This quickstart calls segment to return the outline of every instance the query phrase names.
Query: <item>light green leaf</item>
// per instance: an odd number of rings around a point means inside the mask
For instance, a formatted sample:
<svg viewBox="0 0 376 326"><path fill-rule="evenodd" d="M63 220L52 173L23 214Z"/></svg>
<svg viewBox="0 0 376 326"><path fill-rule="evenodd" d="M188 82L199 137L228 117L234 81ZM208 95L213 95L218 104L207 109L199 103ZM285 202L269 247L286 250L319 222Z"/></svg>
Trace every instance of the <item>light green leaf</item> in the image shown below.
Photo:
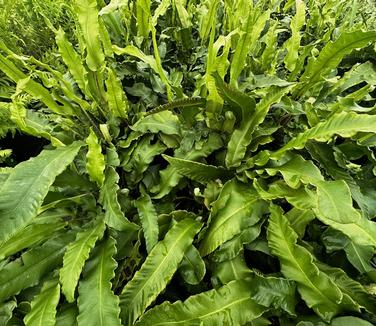
<svg viewBox="0 0 376 326"><path fill-rule="evenodd" d="M252 140L252 135L256 127L263 122L271 106L272 105L279 102L284 95L289 92L292 86L281 88L275 87L270 89L267 96L264 97L256 106L254 114L246 114L242 120L239 128L234 131L228 144L228 150L226 156L226 167L236 167L240 165L241 161L244 157L248 146Z"/></svg>
<svg viewBox="0 0 376 326"><path fill-rule="evenodd" d="M223 167L218 167L180 158L172 157L166 155L162 155L178 173L191 179L204 184L216 179L226 178L228 176L228 172Z"/></svg>
<svg viewBox="0 0 376 326"><path fill-rule="evenodd" d="M74 3L75 12L77 13L78 21L81 28L82 36L85 41L83 45L86 50L86 62L90 70L95 71L99 71L104 64L105 57L102 49L100 41L100 30L99 26L98 17L97 0L75 0Z"/></svg>
<svg viewBox="0 0 376 326"><path fill-rule="evenodd" d="M91 127L89 136L86 139L86 144L88 145L88 149L86 157L86 166L90 179L95 182L100 186L103 186L104 181L105 159L104 155L102 153L102 149L98 139L95 133Z"/></svg>
<svg viewBox="0 0 376 326"><path fill-rule="evenodd" d="M287 162L282 165L277 165L276 167L268 168L270 167L265 168L265 169L269 175L273 176L280 172L288 186L295 189L299 187L301 182L304 184L310 184L314 185L321 181L325 181L318 167L316 167L312 161L308 161L303 159L301 155L293 155L291 159Z"/></svg>
<svg viewBox="0 0 376 326"><path fill-rule="evenodd" d="M218 198L214 203L211 210L209 221L209 225L200 244L200 252L202 256L206 256L212 252L222 244L231 239L245 228L256 224L261 218L266 211L266 204L259 196L253 187L249 185L242 184L234 180L226 182Z"/></svg>
<svg viewBox="0 0 376 326"><path fill-rule="evenodd" d="M324 273L320 271L314 263L314 259L308 250L296 244L298 236L289 225L287 219L282 215L282 211L279 207L273 206L270 209L272 215L270 216L267 236L269 245L273 254L277 256L281 264L281 271L286 278L293 280L298 283L298 290L306 304L316 312L324 320L328 321L342 310L340 304L343 296L341 291L329 277Z"/></svg>
<svg viewBox="0 0 376 326"><path fill-rule="evenodd" d="M332 116L324 121L319 123L313 127L299 134L293 138L284 146L282 148L271 154L271 159L280 159L284 153L292 149L299 149L303 148L308 140L315 140L323 142L328 140L336 134L345 137L350 137L354 135L358 132L369 132L376 133L376 116L364 114L357 114L353 112L342 112Z"/></svg>
<svg viewBox="0 0 376 326"><path fill-rule="evenodd" d="M136 6L137 28L137 35L142 37L147 38L150 32L150 25L149 25L151 17L151 1L149 0L137 0L136 2Z"/></svg>
<svg viewBox="0 0 376 326"><path fill-rule="evenodd" d="M286 41L284 45L288 51L286 56L284 60L286 68L290 71L294 71L296 64L297 59L298 61L300 43L301 39L300 31L305 23L305 15L306 7L304 1L300 0L295 0L296 12L295 16L292 18L290 26L291 30L291 37Z"/></svg>
<svg viewBox="0 0 376 326"><path fill-rule="evenodd" d="M360 245L371 245L376 248L376 223L369 220L362 216L357 210L353 208L351 194L348 186L342 179L337 181L326 181L318 183L317 186L318 205L315 211L317 216L322 222L347 235L351 240Z"/></svg>
<svg viewBox="0 0 376 326"><path fill-rule="evenodd" d="M159 113L147 116L139 120L132 126L132 130L141 132L145 133L147 132L156 133L161 132L165 134L172 135L180 135L180 125L177 116L168 111L164 111Z"/></svg>
<svg viewBox="0 0 376 326"><path fill-rule="evenodd" d="M120 296L121 317L123 322L126 326L131 326L154 300L165 287L177 269L179 264L183 258L184 253L191 244L196 233L200 230L201 224L189 218L187 218L173 226L166 235L163 241L159 242L153 249L147 257L141 268L124 288Z"/></svg>
<svg viewBox="0 0 376 326"><path fill-rule="evenodd" d="M40 223L42 224L37 223L31 224L22 229L15 233L13 237L4 242L0 243L0 261L7 257L16 253L26 248L32 247L41 242L48 239L59 231L63 229L66 224L65 222L57 222L55 223L46 223L48 224Z"/></svg>
<svg viewBox="0 0 376 326"><path fill-rule="evenodd" d="M75 298L75 290L82 270L86 260L88 259L90 252L95 245L96 241L102 237L105 230L105 226L103 218L98 218L96 221L81 231L77 233L75 241L69 244L64 255L63 266L60 270L60 281L62 285L62 290L68 302L73 302Z"/></svg>
<svg viewBox="0 0 376 326"><path fill-rule="evenodd" d="M127 118L128 110L129 106L128 101L123 90L121 83L118 79L114 70L109 68L108 72L108 76L106 81L107 95L107 99L109 108L113 116L118 117L125 119Z"/></svg>
<svg viewBox="0 0 376 326"><path fill-rule="evenodd" d="M328 42L321 51L317 58L311 58L303 74L300 79L301 86L296 91L296 96L300 97L307 93L307 91L329 73L333 69L337 67L344 57L355 49L365 47L371 42L376 40L376 31L367 31L357 30L355 31L342 33L337 40Z"/></svg>
<svg viewBox="0 0 376 326"><path fill-rule="evenodd" d="M87 80L86 78L87 72L82 62L81 58L75 50L70 42L66 38L64 30L60 27L56 34L56 44L58 45L59 51L65 64L66 64L70 72L81 91L85 94L87 93Z"/></svg>
<svg viewBox="0 0 376 326"><path fill-rule="evenodd" d="M54 326L56 323L56 308L58 304L60 297L60 286L58 283L57 278L53 280L47 281L44 283L40 293L35 296L31 303L31 310L25 315L24 320L26 326Z"/></svg>
<svg viewBox="0 0 376 326"><path fill-rule="evenodd" d="M17 294L22 290L38 284L44 275L62 264L63 255L66 249L66 244L73 240L73 233L67 233L59 238L54 238L46 242L41 246L30 250L26 252L18 259L5 265L4 267L0 268L0 302L1 302L10 297Z"/></svg>
<svg viewBox="0 0 376 326"><path fill-rule="evenodd" d="M115 275L114 271L117 267L117 263L113 257L116 253L116 241L112 238L102 241L102 243L94 249L92 254L84 269L83 278L80 282L78 302L79 314L77 318L78 325L86 326L87 325L100 325L104 326L109 325L120 326L121 324L119 317L120 310L119 305L119 298L113 292L111 288L111 281Z"/></svg>
<svg viewBox="0 0 376 326"><path fill-rule="evenodd" d="M17 165L11 172L9 176L0 186L0 242L10 239L17 231L25 226L36 216L49 189L57 176L64 171L67 166L71 163L77 154L81 146L78 142L70 145L53 150L44 150L36 157Z"/></svg>
<svg viewBox="0 0 376 326"><path fill-rule="evenodd" d="M105 212L105 224L119 231L136 231L139 227L135 224L130 222L124 215L119 204L117 194L118 190L120 189L118 184L119 180L119 176L112 166L107 167L105 182L103 186L100 191L99 201L103 207Z"/></svg>
<svg viewBox="0 0 376 326"><path fill-rule="evenodd" d="M193 244L186 251L182 261L179 268L179 272L184 281L189 284L195 285L200 283L204 277L206 272L206 268L205 263L201 257L199 252Z"/></svg>
<svg viewBox="0 0 376 326"><path fill-rule="evenodd" d="M158 241L159 230L158 225L158 216L153 204L149 195L145 194L136 201L135 204L138 211L139 217L140 218L146 242L147 251L149 254Z"/></svg>
<svg viewBox="0 0 376 326"><path fill-rule="evenodd" d="M252 289L247 281L241 280L237 280L227 284L217 290L213 289L190 297L184 302L178 301L172 304L167 302L152 309L145 314L137 325L141 326L176 325L202 325L206 326L213 325L243 325L261 316L267 309L267 308L258 304L249 297Z"/></svg>

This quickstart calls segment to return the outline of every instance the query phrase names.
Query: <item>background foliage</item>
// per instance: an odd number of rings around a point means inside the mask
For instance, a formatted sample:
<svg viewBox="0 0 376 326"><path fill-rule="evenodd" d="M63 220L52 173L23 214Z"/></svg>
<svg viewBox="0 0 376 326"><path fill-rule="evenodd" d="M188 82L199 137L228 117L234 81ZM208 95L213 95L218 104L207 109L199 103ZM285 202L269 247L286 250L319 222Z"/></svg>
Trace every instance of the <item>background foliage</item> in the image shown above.
<svg viewBox="0 0 376 326"><path fill-rule="evenodd" d="M371 325L376 323L375 283L376 211L375 173L376 119L375 19L372 0L346 1L152 0L123 1L81 0L68 1L0 0L0 146L0 325Z"/></svg>

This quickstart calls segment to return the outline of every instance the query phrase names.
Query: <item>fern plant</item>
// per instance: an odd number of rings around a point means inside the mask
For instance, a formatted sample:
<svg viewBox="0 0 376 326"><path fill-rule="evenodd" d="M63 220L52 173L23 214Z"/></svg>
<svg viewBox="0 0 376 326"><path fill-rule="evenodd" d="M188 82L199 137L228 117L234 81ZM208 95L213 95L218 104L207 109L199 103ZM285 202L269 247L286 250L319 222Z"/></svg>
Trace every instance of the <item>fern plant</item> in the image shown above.
<svg viewBox="0 0 376 326"><path fill-rule="evenodd" d="M376 244L375 207L375 163L374 152L376 128L375 103L376 68L373 62L363 60L365 51L374 51L376 33L355 16L350 3L331 1L167 1L116 1L76 0L69 6L74 18L75 37L46 16L46 23L57 42L51 53L58 61L16 53L11 44L1 43L0 68L11 91L0 104L0 137L17 132L42 139L48 143L39 155L14 165L7 164L12 155L11 148L0 148L0 206L0 322L6 325L372 325L376 319L375 283L376 279L374 256Z"/></svg>

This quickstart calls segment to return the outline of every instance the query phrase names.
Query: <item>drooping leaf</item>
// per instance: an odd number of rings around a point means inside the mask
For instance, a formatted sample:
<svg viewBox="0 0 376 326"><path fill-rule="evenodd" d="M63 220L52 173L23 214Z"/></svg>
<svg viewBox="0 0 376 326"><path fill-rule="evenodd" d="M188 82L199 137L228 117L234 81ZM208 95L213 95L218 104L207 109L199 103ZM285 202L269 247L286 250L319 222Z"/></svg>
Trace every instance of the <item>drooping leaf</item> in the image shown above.
<svg viewBox="0 0 376 326"><path fill-rule="evenodd" d="M26 326L40 326L38 325L54 326L56 323L56 308L58 304L60 296L60 286L58 283L57 279L53 279L44 283L40 293L36 295L31 303L31 310L25 315L24 320Z"/></svg>
<svg viewBox="0 0 376 326"><path fill-rule="evenodd" d="M156 244L146 259L141 268L124 288L120 296L121 317L124 325L132 325L165 287L177 269L180 262L183 258L185 250L191 245L194 236L200 230L201 224L191 219L187 218L173 226L162 241Z"/></svg>
<svg viewBox="0 0 376 326"><path fill-rule="evenodd" d="M266 204L258 195L254 188L240 183L234 180L226 182L218 198L213 204L209 220L209 225L204 234L204 238L200 244L200 252L203 257L212 252L222 244L229 240L239 233L245 228L256 224L261 218L266 211Z"/></svg>
<svg viewBox="0 0 376 326"><path fill-rule="evenodd" d="M104 181L105 159L102 153L102 149L99 143L99 141L94 131L90 128L90 133L86 140L86 144L88 145L88 151L86 157L87 161L86 166L88 172L91 180L95 182L100 186L103 186Z"/></svg>
<svg viewBox="0 0 376 326"><path fill-rule="evenodd" d="M92 254L85 266L83 278L80 282L78 302L79 314L77 318L78 325L111 325L120 326L121 324L119 317L120 310L119 305L119 298L112 293L111 282L115 275L114 269L118 266L113 257L116 253L115 241L112 237L101 242L101 244L94 249Z"/></svg>
<svg viewBox="0 0 376 326"><path fill-rule="evenodd" d="M158 241L159 230L158 225L158 216L154 206L149 196L145 194L136 201L135 204L137 208L141 222L146 242L147 251L149 254Z"/></svg>
<svg viewBox="0 0 376 326"><path fill-rule="evenodd" d="M268 242L273 254L277 256L281 264L281 268L283 275L287 278L297 282L298 290L306 304L310 307L322 318L328 321L343 310L340 305L343 296L341 291L329 277L324 273L320 271L313 261L314 260L309 251L302 247L296 244L297 238L296 234L289 225L287 219L283 216L280 208L274 206L270 208L271 212L271 216L269 220L268 235Z"/></svg>
<svg viewBox="0 0 376 326"><path fill-rule="evenodd" d="M60 270L60 281L62 285L62 290L68 302L73 302L75 297L75 290L82 270L86 260L88 259L90 252L95 245L96 241L102 237L105 229L104 219L100 217L95 222L91 224L85 229L77 233L75 241L69 244L64 255L63 266Z"/></svg>
<svg viewBox="0 0 376 326"><path fill-rule="evenodd" d="M152 309L141 318L137 325L154 325L152 326L162 325L243 325L261 316L267 308L258 304L250 298L251 288L247 281L237 280L227 284L217 290L213 289L190 297L184 302L178 301L173 304L166 302Z"/></svg>
<svg viewBox="0 0 376 326"><path fill-rule="evenodd" d="M65 169L73 160L77 154L81 146L78 142L70 145L53 150L45 150L36 157L17 165L11 172L8 178L0 186L0 241L5 241L11 238L16 232L22 228L36 216L49 189L56 177L65 170Z"/></svg>
<svg viewBox="0 0 376 326"><path fill-rule="evenodd" d="M38 284L44 275L51 271L62 263L63 256L66 249L66 244L73 240L73 233L68 233L58 238L53 238L42 245L24 253L20 258L3 266L0 270L0 302L1 302L10 297L17 294L22 290Z"/></svg>
<svg viewBox="0 0 376 326"><path fill-rule="evenodd" d="M336 134L345 137L350 137L354 135L358 132L369 132L376 133L376 117L372 115L361 114L357 114L353 112L342 112L332 116L326 120L319 123L313 127L299 134L288 142L285 146L270 155L274 159L279 159L287 151L293 149L300 149L304 147L305 143L309 140L326 141Z"/></svg>

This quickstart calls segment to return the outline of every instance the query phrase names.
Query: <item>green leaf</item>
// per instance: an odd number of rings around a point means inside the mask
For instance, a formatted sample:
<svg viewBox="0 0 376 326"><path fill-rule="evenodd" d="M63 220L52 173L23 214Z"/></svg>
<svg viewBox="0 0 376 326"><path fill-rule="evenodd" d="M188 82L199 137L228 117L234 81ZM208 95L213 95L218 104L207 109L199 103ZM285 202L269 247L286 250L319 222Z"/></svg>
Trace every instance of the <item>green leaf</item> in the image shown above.
<svg viewBox="0 0 376 326"><path fill-rule="evenodd" d="M96 221L81 231L77 233L75 241L69 244L64 255L63 266L60 270L60 281L62 285L62 290L68 302L73 302L75 298L75 290L82 270L86 260L88 259L90 252L95 245L96 241L102 237L105 230L105 226L103 218L98 218Z"/></svg>
<svg viewBox="0 0 376 326"><path fill-rule="evenodd" d="M3 325L7 325L8 321L12 318L13 311L16 307L17 305L16 301L8 301L8 302L0 304L0 323Z"/></svg>
<svg viewBox="0 0 376 326"><path fill-rule="evenodd" d="M289 225L287 219L283 216L280 208L275 206L270 207L271 215L269 222L267 237L269 245L273 254L278 257L281 264L281 271L285 277L296 282L298 286L298 290L306 304L311 308L322 318L327 322L342 310L340 305L342 298L342 293L332 280L324 273L320 271L313 261L314 259L308 250L296 244L298 236Z"/></svg>
<svg viewBox="0 0 376 326"><path fill-rule="evenodd" d="M242 34L236 46L235 52L231 62L230 73L230 85L237 85L237 80L241 73L244 68L246 62L247 56L253 49L261 33L264 28L265 24L270 17L271 11L268 9L260 14L259 10L252 12L254 13L249 14L245 24L242 27Z"/></svg>
<svg viewBox="0 0 376 326"><path fill-rule="evenodd" d="M144 133L148 132L155 133L161 132L168 135L180 135L180 125L177 116L168 111L165 111L151 115L149 115L139 120L131 127L133 131L138 131Z"/></svg>
<svg viewBox="0 0 376 326"><path fill-rule="evenodd" d="M102 149L100 145L97 137L95 133L91 127L89 136L86 139L86 143L88 146L88 151L86 157L87 161L86 166L90 179L95 182L100 186L103 186L104 181L105 159L104 155L102 153Z"/></svg>
<svg viewBox="0 0 376 326"><path fill-rule="evenodd" d="M351 194L348 186L342 179L337 181L325 181L317 184L317 189L318 203L316 211L315 210L317 216L322 222L347 235L351 240L360 245L371 245L376 248L376 223L369 220L362 216L357 210L353 208Z"/></svg>
<svg viewBox="0 0 376 326"><path fill-rule="evenodd" d="M319 56L316 58L311 58L303 74L300 78L300 82L302 85L296 91L297 96L302 96L314 85L329 74L331 70L337 67L344 57L355 49L365 47L371 42L376 40L376 31L367 31L357 30L355 31L342 33L337 40L328 42L320 52Z"/></svg>
<svg viewBox="0 0 376 326"><path fill-rule="evenodd" d="M284 95L289 92L292 86L282 88L273 88L268 92L268 96L264 97L256 106L254 114L246 114L242 120L239 128L234 131L228 144L228 150L226 156L226 167L236 167L240 165L241 161L244 157L248 146L252 140L252 135L256 127L263 122L271 106L272 105L279 102Z"/></svg>
<svg viewBox="0 0 376 326"><path fill-rule="evenodd" d="M140 218L146 242L147 251L149 254L158 241L159 230L158 225L158 216L154 206L149 196L145 194L136 201L135 204L138 211L139 217Z"/></svg>
<svg viewBox="0 0 376 326"><path fill-rule="evenodd" d="M7 257L16 253L26 248L29 248L48 239L59 231L63 229L66 224L65 222L57 222L55 223L37 223L31 224L22 229L15 233L13 237L4 242L0 243L0 261Z"/></svg>
<svg viewBox="0 0 376 326"><path fill-rule="evenodd" d="M123 90L121 83L118 79L114 70L109 68L108 72L108 76L106 81L107 95L107 99L109 108L113 116L118 117L125 119L127 118L129 106L128 101Z"/></svg>
<svg viewBox="0 0 376 326"><path fill-rule="evenodd" d="M36 216L49 189L57 176L64 171L67 166L71 163L77 154L81 146L78 142L70 145L53 150L44 150L36 157L17 165L11 172L8 178L0 186L0 242L5 241L9 239L19 230L25 226Z"/></svg>
<svg viewBox="0 0 376 326"><path fill-rule="evenodd" d="M78 308L77 310L76 304L70 304L68 305L62 305L62 307L58 313L57 315L56 322L56 326L75 326L77 325L77 321L76 321L78 313Z"/></svg>
<svg viewBox="0 0 376 326"><path fill-rule="evenodd" d="M173 304L166 302L152 309L145 314L137 324L145 326L170 325L243 325L261 316L267 309L267 308L258 304L249 297L252 289L247 281L241 280L237 280L227 284L217 290L213 289L190 297L184 302L178 301Z"/></svg>
<svg viewBox="0 0 376 326"><path fill-rule="evenodd" d="M178 268L179 264L183 258L184 253L191 244L196 233L200 230L201 224L191 219L187 218L173 226L166 235L163 241L159 242L153 249L147 257L141 268L124 288L120 296L121 317L125 325L132 325L143 313L146 309L166 286Z"/></svg>
<svg viewBox="0 0 376 326"><path fill-rule="evenodd" d="M86 79L87 71L82 63L81 58L77 53L70 42L66 38L64 30L60 27L56 34L56 44L58 45L59 51L65 64L66 64L70 72L81 91L85 94L87 93L87 77Z"/></svg>
<svg viewBox="0 0 376 326"><path fill-rule="evenodd" d="M50 94L48 90L38 83L32 80L12 63L11 61L0 54L0 70L4 72L11 79L18 84L23 84L21 88L34 97L34 98L39 99L52 111L56 113L65 113L63 109L57 103Z"/></svg>
<svg viewBox="0 0 376 326"><path fill-rule="evenodd" d="M151 10L151 1L149 0L137 0L136 2L136 6L137 28L137 35L142 37L147 38L150 32L150 28Z"/></svg>
<svg viewBox="0 0 376 326"><path fill-rule="evenodd" d="M200 252L202 256L206 256L212 252L222 244L229 240L239 233L245 228L256 224L261 218L266 211L266 204L258 195L254 188L248 185L242 184L234 180L226 182L218 198L213 204L210 215L209 221L209 225L200 244Z"/></svg>
<svg viewBox="0 0 376 326"><path fill-rule="evenodd" d="M205 106L206 102L207 101L203 98L185 98L181 99L178 99L174 101L161 105L151 110L146 113L147 116L150 115L169 110L172 110L176 108L183 109L190 109L194 107L201 107Z"/></svg>
<svg viewBox="0 0 376 326"><path fill-rule="evenodd" d="M205 164L193 161L169 156L165 155L162 155L178 173L191 179L204 184L216 179L224 179L229 173L223 168Z"/></svg>
<svg viewBox="0 0 376 326"><path fill-rule="evenodd" d="M300 0L295 0L296 10L296 15L292 18L290 26L292 35L285 43L285 46L288 52L284 60L286 68L290 71L294 71L296 64L297 59L298 61L300 43L301 39L300 30L304 26L305 22L305 15L306 7L304 1Z"/></svg>
<svg viewBox="0 0 376 326"><path fill-rule="evenodd" d="M41 326L39 325L54 326L56 323L56 308L58 304L60 296L60 286L57 281L57 279L47 281L44 283L40 293L35 296L31 303L31 310L25 315L24 320L26 326Z"/></svg>
<svg viewBox="0 0 376 326"><path fill-rule="evenodd" d="M54 238L46 242L41 246L26 252L18 259L9 263L0 269L0 302L1 302L10 297L17 294L22 290L38 284L44 275L51 271L62 263L63 255L66 249L66 244L73 240L73 233L68 233L58 238Z"/></svg>
<svg viewBox="0 0 376 326"><path fill-rule="evenodd" d="M319 123L313 127L299 134L293 138L285 145L282 148L271 154L271 159L280 159L284 153L292 149L299 149L303 148L308 140L315 140L323 142L328 140L333 136L337 134L343 137L350 137L354 135L358 132L369 132L376 133L376 116L361 114L357 114L353 112L342 112L332 116L324 121Z"/></svg>
<svg viewBox="0 0 376 326"><path fill-rule="evenodd" d="M112 325L116 326L121 324L119 317L120 310L119 305L119 298L112 292L111 285L111 281L114 277L117 264L114 258L116 251L116 244L114 238L110 238L106 240L103 240L101 244L94 249L90 258L85 267L82 280L80 281L78 302L79 314L77 318L78 325Z"/></svg>
<svg viewBox="0 0 376 326"><path fill-rule="evenodd" d="M232 259L218 263L213 264L213 265L209 267L213 270L212 274L211 281L214 287L225 285L234 280L243 280L251 276L252 272L245 262L244 256L242 253Z"/></svg>
<svg viewBox="0 0 376 326"><path fill-rule="evenodd" d="M83 45L86 49L86 62L90 70L94 71L98 71L104 64L104 60L105 58L102 49L100 41L100 30L99 26L98 17L97 0L75 0L74 3L75 12L77 13L78 20L81 30L82 36L85 41Z"/></svg>
<svg viewBox="0 0 376 326"><path fill-rule="evenodd" d="M243 249L244 244L250 243L256 239L260 234L262 223L256 223L258 224L248 227L235 236L231 239L222 244L219 248L210 255L210 260L217 262L221 262L227 260L235 258Z"/></svg>
<svg viewBox="0 0 376 326"><path fill-rule="evenodd" d="M117 193L119 189L118 183L119 179L118 175L113 167L109 166L107 168L105 181L103 187L101 187L100 192L99 201L103 207L105 212L105 224L119 231L135 231L139 228L136 224L132 223L125 217L120 205L118 201Z"/></svg>
<svg viewBox="0 0 376 326"><path fill-rule="evenodd" d="M291 159L285 163L281 165L277 165L276 167L268 168L270 167L265 168L267 173L272 176L279 172L281 173L285 181L288 186L295 189L299 187L301 182L304 184L310 184L314 185L321 181L325 181L318 167L316 167L312 161L308 161L303 159L301 155L293 155Z"/></svg>
<svg viewBox="0 0 376 326"><path fill-rule="evenodd" d="M186 251L182 261L179 268L179 272L181 276L185 282L192 285L196 285L200 283L203 279L206 273L206 268L205 263L201 257L199 252L193 244Z"/></svg>

